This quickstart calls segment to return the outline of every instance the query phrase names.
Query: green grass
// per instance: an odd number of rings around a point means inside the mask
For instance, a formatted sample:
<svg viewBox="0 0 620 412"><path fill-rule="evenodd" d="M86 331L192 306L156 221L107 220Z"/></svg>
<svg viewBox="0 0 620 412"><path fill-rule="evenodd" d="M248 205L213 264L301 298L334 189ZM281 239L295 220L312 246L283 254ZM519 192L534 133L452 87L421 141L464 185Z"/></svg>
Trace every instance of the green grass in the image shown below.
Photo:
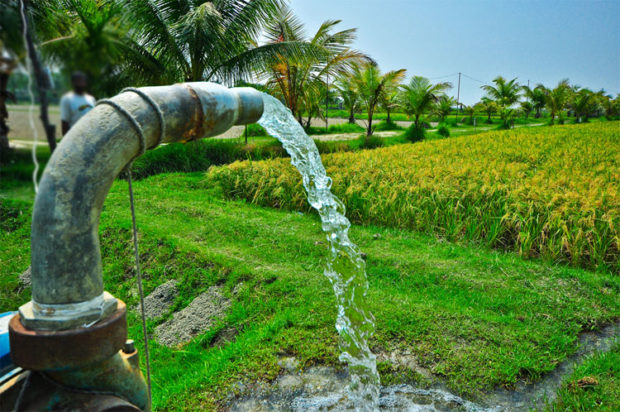
<svg viewBox="0 0 620 412"><path fill-rule="evenodd" d="M277 361L282 354L297 356L304 368L314 364L338 365L335 303L329 283L322 274L322 262L328 251L317 216L258 207L239 201L225 201L204 174L162 175L135 182L136 206L146 293L170 279L180 280L180 294L172 308L179 310L212 285L222 285L232 304L225 319L181 349L169 349L153 343L151 347L154 385L154 404L157 410L212 410L222 406L237 381L272 380L280 371ZM519 259L516 254L491 251L472 245L456 245L404 230L353 226L351 236L367 255L370 286L368 300L377 322L377 333L371 344L375 352L406 348L415 355L419 364L460 394L474 397L484 391L500 386L510 387L519 380L536 380L575 351L580 331L595 329L618 318L620 277ZM139 303L133 270L131 225L126 182L115 182L102 213L100 230L105 288L133 308ZM11 310L29 299L29 291L20 289L16 277L29 266L29 202L1 200L3 229L0 235L0 311ZM381 365L384 382L425 380ZM130 337L136 339L143 355L138 315L132 310L129 315ZM213 344L223 329L238 331L235 340L220 347ZM151 332L162 320L148 324Z"/></svg>
<svg viewBox="0 0 620 412"><path fill-rule="evenodd" d="M365 129L357 124L341 123L343 124L336 124L330 125L327 129L323 127L311 127L306 130L306 133L312 136L313 135L339 134L358 133L363 132Z"/></svg>
<svg viewBox="0 0 620 412"><path fill-rule="evenodd" d="M620 410L620 342L616 342L610 351L606 353L598 353L589 357L580 365L576 369L564 383L558 393L558 397L554 403L545 409L550 412L579 411L587 412L588 411L615 412Z"/></svg>

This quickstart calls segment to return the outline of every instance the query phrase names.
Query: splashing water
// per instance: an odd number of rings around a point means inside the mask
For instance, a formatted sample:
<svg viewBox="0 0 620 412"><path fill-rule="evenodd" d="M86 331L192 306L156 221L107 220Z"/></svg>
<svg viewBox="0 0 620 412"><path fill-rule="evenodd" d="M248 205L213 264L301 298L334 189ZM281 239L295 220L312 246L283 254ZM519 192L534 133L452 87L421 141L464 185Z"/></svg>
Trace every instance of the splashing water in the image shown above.
<svg viewBox="0 0 620 412"><path fill-rule="evenodd" d="M340 336L341 360L348 364L351 381L348 392L350 402L357 411L377 411L380 388L380 380L376 365L376 358L368 346L368 340L374 331L374 319L364 302L368 288L364 262L356 245L351 242L348 236L350 222L345 216L345 205L330 192L332 181L327 175L314 141L308 136L289 110L274 97L264 94L264 114L259 124L280 141L291 157L291 161L301 174L310 205L320 213L323 230L327 235L330 251L324 274L329 278L336 296L338 308L336 327Z"/></svg>

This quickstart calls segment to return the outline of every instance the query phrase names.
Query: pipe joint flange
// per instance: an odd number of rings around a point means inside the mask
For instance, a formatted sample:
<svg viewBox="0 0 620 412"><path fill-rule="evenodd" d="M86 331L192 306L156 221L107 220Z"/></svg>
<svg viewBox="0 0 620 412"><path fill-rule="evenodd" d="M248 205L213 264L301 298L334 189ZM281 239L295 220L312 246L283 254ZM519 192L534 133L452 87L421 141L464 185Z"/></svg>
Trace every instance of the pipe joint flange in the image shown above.
<svg viewBox="0 0 620 412"><path fill-rule="evenodd" d="M102 319L106 318L117 310L118 300L109 293L105 292L91 300L83 302L66 304L42 304L32 300L19 308L19 312L23 325L29 329L44 330L64 330L78 328L86 328Z"/></svg>
<svg viewBox="0 0 620 412"><path fill-rule="evenodd" d="M121 301L117 301L117 307L115 312L89 327L79 327L69 330L63 330L45 331L37 329L31 329L25 326L20 314L14 315L9 324L9 330L11 350L11 356L15 364L25 369L43 371L63 370L81 368L87 365L102 361L113 356L124 347L127 336L126 305Z"/></svg>

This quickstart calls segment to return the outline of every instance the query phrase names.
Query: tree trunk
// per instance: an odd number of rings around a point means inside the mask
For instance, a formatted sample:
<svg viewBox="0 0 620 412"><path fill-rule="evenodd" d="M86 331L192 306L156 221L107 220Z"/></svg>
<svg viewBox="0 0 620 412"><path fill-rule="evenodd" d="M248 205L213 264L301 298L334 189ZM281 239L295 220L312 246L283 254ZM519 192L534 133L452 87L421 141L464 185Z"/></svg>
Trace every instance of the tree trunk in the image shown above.
<svg viewBox="0 0 620 412"><path fill-rule="evenodd" d="M50 149L53 153L56 147L55 130L55 125L51 124L49 120L47 91L49 87L47 76L42 66L32 38L30 24L27 24L26 31L26 40L29 58L30 58L36 82L40 105L40 116ZM24 0L24 10L27 6L28 2Z"/></svg>
<svg viewBox="0 0 620 412"><path fill-rule="evenodd" d="M373 117L373 113L370 109L369 111L368 116L368 120L367 137L368 137L372 135L372 127Z"/></svg>
<svg viewBox="0 0 620 412"><path fill-rule="evenodd" d="M10 74L8 73L0 73L0 161L5 160L9 151L9 146L8 135L9 129L5 119L8 119L8 111L6 105L6 101L9 96L7 86Z"/></svg>
<svg viewBox="0 0 620 412"><path fill-rule="evenodd" d="M355 116L354 109L353 107L350 109L349 124L356 124L356 121Z"/></svg>
<svg viewBox="0 0 620 412"><path fill-rule="evenodd" d="M387 120L386 118L387 123L391 123L391 111L390 109L386 109L387 111Z"/></svg>

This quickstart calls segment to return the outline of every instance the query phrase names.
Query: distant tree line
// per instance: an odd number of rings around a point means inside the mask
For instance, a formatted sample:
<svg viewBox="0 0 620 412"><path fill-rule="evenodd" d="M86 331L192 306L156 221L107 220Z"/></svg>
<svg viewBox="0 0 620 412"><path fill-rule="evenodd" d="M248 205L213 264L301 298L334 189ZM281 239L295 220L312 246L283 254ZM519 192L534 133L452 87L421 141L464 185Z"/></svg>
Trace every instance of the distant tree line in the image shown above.
<svg viewBox="0 0 620 412"><path fill-rule="evenodd" d="M490 123L493 115L499 115L503 127L510 128L517 116L539 118L545 114L550 117L550 124L563 123L570 114L579 122L586 122L593 116L618 117L618 97L572 85L565 80L552 89L541 85L531 88L499 76L489 85L483 86L486 96L474 106L459 106L447 93L453 86L449 83L433 83L424 77L414 76L405 84L405 69L383 73L370 57L352 48L357 29L339 29L340 20L327 20L309 37L301 20L289 9L285 0L39 0L27 2L27 18L30 24L37 52L57 83L62 84L73 70L85 71L91 79L92 93L98 98L114 95L127 86L159 85L191 81L214 81L230 86L244 82L252 82L283 101L303 126L310 127L312 119L326 117L329 104L337 98L348 112L349 122L355 122L356 114L363 112L366 117L366 135L372 136L376 111L386 112L389 123L393 112L406 112L414 122L412 139L422 138L425 116L432 116L443 123L456 107L465 118L459 120L473 124L476 112L485 114ZM4 0L0 19L0 154L8 147L7 104L24 92L24 75L11 76L24 64L26 53L23 40L19 0Z"/></svg>

